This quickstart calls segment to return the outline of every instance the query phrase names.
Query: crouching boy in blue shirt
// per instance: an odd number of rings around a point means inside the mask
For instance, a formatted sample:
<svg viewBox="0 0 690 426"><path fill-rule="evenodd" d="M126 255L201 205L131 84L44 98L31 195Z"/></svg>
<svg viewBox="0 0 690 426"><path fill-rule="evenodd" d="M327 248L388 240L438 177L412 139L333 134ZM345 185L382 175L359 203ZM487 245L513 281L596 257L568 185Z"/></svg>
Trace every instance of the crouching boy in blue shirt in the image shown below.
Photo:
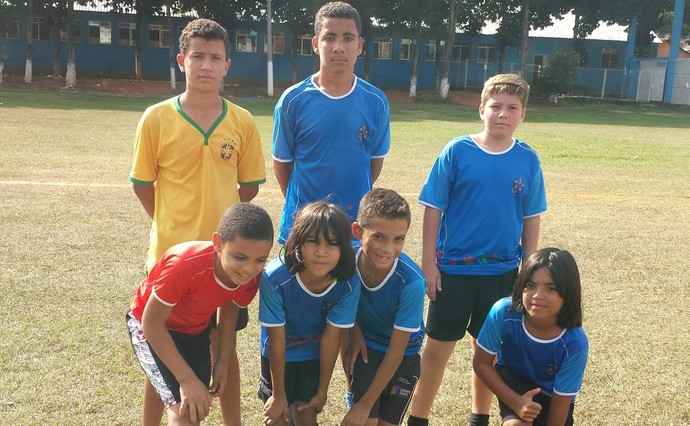
<svg viewBox="0 0 690 426"><path fill-rule="evenodd" d="M356 255L357 273L361 281L361 291L356 324L351 333L349 345L345 353L344 364L351 381L351 387L354 404L344 418L342 425L400 425L405 414L420 373L420 351L424 335L423 312L426 283L421 269L402 251L411 220L410 208L404 198L392 190L377 188L368 192L361 201L357 219L352 225L353 235L363 244Z"/></svg>

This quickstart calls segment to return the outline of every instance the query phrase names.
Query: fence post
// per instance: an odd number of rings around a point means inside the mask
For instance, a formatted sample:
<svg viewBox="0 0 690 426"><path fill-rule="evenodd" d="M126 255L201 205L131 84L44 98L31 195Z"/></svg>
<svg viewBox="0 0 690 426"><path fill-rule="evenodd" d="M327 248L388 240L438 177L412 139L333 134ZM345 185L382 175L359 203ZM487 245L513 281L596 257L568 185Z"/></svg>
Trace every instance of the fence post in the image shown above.
<svg viewBox="0 0 690 426"><path fill-rule="evenodd" d="M607 76L608 68L604 68L604 73L602 85L601 94L600 98L603 99L605 94L605 89L607 80Z"/></svg>

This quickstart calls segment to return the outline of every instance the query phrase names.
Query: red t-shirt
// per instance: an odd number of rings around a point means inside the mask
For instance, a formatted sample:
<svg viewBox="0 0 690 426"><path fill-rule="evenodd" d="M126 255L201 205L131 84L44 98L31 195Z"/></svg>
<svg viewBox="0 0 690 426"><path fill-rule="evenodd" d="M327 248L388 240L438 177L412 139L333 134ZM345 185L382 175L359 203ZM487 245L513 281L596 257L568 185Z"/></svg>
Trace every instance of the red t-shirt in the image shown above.
<svg viewBox="0 0 690 426"><path fill-rule="evenodd" d="M144 308L152 295L162 303L173 308L165 326L170 330L192 335L198 335L206 329L211 315L221 306L230 301L243 308L250 304L258 290L259 274L245 285L230 288L221 282L214 273L215 252L211 241L193 241L176 245L165 252L162 258L153 268L146 279L139 286L130 304L130 309L134 317L141 321Z"/></svg>

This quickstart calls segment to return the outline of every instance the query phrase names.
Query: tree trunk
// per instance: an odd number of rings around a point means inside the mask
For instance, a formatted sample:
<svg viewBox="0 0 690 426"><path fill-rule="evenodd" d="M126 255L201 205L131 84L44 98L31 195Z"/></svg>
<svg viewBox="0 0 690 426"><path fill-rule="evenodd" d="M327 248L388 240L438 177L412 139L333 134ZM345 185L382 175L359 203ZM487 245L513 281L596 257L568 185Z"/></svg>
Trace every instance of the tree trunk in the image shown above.
<svg viewBox="0 0 690 426"><path fill-rule="evenodd" d="M523 15L522 29L521 40L520 63L520 74L524 79L526 76L526 66L528 54L529 46L529 37L530 19L529 6L530 0L524 0Z"/></svg>
<svg viewBox="0 0 690 426"><path fill-rule="evenodd" d="M141 9L143 6L142 2L137 2L136 21L136 27L135 50L135 79L139 81L143 79L142 72L142 49L141 45L142 41L142 27L143 25L142 20L143 12Z"/></svg>
<svg viewBox="0 0 690 426"><path fill-rule="evenodd" d="M25 69L24 82L28 84L32 84L32 67L33 45L33 0L27 0L27 13L26 17L27 29L27 43L26 58Z"/></svg>
<svg viewBox="0 0 690 426"><path fill-rule="evenodd" d="M74 13L74 4L72 0L68 0L67 19L68 46L67 61L67 66L65 80L66 86L71 87L75 87L77 82L76 75L75 55L74 40L74 21L73 17Z"/></svg>
<svg viewBox="0 0 690 426"><path fill-rule="evenodd" d="M3 82L3 77L4 65L4 61L1 57L0 59L0 84L4 83Z"/></svg>
<svg viewBox="0 0 690 426"><path fill-rule="evenodd" d="M171 12L171 0L168 0L167 7L167 19L170 30L170 45L169 49L170 59L170 87L173 92L176 88L176 67L174 43L175 37L174 29L172 21Z"/></svg>
<svg viewBox="0 0 690 426"><path fill-rule="evenodd" d="M418 65L420 46L422 34L422 26L421 21L417 25L417 31L415 41L411 48L412 48L412 51L410 67L411 78L410 85L410 92L409 96L415 100L417 92L417 77Z"/></svg>
<svg viewBox="0 0 690 426"><path fill-rule="evenodd" d="M301 43L298 36L296 31L292 31L293 33L292 35L293 37L291 53L291 81L294 85L297 81L297 50L296 46L299 41Z"/></svg>
<svg viewBox="0 0 690 426"><path fill-rule="evenodd" d="M443 73L440 85L440 95L442 99L447 99L450 87L449 78L451 65L452 49L454 44L455 38L456 10L456 0L450 0L449 3L448 30L446 44L444 52L443 65Z"/></svg>
<svg viewBox="0 0 690 426"><path fill-rule="evenodd" d="M58 12L56 7L52 7L51 12L53 24L53 28L55 29L54 50L53 55L53 77L58 79L61 75L61 44L60 29L61 27L60 22L61 20Z"/></svg>

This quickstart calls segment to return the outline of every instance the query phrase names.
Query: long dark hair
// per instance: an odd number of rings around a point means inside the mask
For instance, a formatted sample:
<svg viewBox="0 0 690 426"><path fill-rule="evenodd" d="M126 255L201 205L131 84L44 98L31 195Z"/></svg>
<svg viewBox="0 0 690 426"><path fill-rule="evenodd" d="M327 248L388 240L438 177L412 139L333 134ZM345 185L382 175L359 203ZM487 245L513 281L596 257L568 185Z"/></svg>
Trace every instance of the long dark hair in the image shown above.
<svg viewBox="0 0 690 426"><path fill-rule="evenodd" d="M314 238L318 244L322 238L328 239L334 238L340 249L340 257L337 265L330 273L333 278L340 280L345 280L353 276L355 272L355 258L351 243L351 229L348 217L338 206L322 201L318 201L307 204L298 212L292 229L285 244L283 256L285 265L292 274L304 270L304 266L300 259L301 255L300 248L309 238Z"/></svg>
<svg viewBox="0 0 690 426"><path fill-rule="evenodd" d="M582 327L582 294L580 276L575 259L568 251L550 247L536 251L524 262L516 280L512 293L512 309L524 312L522 297L525 286L531 279L533 273L542 268L547 268L560 296L564 303L557 317L557 325L562 328Z"/></svg>

